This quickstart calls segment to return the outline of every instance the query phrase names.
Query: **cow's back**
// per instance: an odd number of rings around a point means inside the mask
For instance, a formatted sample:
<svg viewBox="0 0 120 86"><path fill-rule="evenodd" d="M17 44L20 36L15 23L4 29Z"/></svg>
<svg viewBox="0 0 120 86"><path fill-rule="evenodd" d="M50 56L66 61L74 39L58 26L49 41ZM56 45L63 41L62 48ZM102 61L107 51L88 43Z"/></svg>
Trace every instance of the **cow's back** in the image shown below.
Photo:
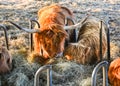
<svg viewBox="0 0 120 86"><path fill-rule="evenodd" d="M41 27L45 25L45 26L51 24L55 24L53 23L58 24L59 24L64 26L65 24L65 18L68 17L73 17L73 16L72 12L68 9L69 8L63 7L57 4L54 4L43 8L38 11L38 22L40 23Z"/></svg>
<svg viewBox="0 0 120 86"><path fill-rule="evenodd" d="M96 59L98 62L100 59L100 50L99 52L100 48L100 30L101 26L100 24L100 20L94 17L89 17L83 24L79 31L78 38L78 42L84 45L84 46L91 47L91 49L88 60L91 60L87 62L90 62L91 64L95 62L93 59ZM106 26L103 22L102 24L102 49L103 57L104 57L106 52L107 46L107 41L106 34L105 29L106 31Z"/></svg>

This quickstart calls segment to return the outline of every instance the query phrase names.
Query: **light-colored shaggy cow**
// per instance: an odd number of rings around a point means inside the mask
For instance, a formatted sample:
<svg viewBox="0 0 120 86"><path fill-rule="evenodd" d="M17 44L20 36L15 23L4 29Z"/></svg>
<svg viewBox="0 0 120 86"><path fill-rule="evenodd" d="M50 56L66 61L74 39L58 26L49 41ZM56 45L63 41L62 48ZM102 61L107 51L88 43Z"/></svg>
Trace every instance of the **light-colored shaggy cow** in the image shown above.
<svg viewBox="0 0 120 86"><path fill-rule="evenodd" d="M100 20L94 17L91 16L87 18L86 19L83 23L77 25L77 27L82 27L80 28L79 29L78 39L77 43L70 43L66 48L64 52L64 56L69 60L73 60L78 63L83 64L93 64L99 61L100 61L100 27L101 29L100 24ZM106 27L104 23L101 25L103 25L102 28L102 54L103 58L106 52L107 46L106 32L105 34L105 31Z"/></svg>

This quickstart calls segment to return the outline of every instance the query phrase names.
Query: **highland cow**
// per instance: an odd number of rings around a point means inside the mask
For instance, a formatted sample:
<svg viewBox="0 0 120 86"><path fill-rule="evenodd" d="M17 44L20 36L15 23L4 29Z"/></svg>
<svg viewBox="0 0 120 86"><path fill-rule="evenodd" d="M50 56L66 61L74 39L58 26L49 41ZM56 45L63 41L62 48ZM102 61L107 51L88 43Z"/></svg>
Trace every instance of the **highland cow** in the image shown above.
<svg viewBox="0 0 120 86"><path fill-rule="evenodd" d="M83 64L89 64L91 65L99 61L100 61L100 27L101 29L100 24L100 20L94 17L90 16L88 17L87 17L85 21L81 23L75 24L77 25L70 26L67 28L74 27L80 27L79 29L78 40L77 38L77 43L71 43L65 48L64 55L68 60L72 60L78 63ZM102 54L103 58L106 52L107 46L107 42L105 28L106 30L106 26L103 22L102 26L103 24L102 29Z"/></svg>
<svg viewBox="0 0 120 86"><path fill-rule="evenodd" d="M110 84L113 86L119 86L120 84L120 58L116 58L118 59L113 60L110 64L108 72L108 76Z"/></svg>
<svg viewBox="0 0 120 86"><path fill-rule="evenodd" d="M40 33L35 33L34 36L34 48L37 53L41 53L39 54L42 55L46 58L49 58L54 57L61 53L64 49L64 47L65 39L66 39L68 35L66 31L64 30L65 22L65 18L67 17L71 17L72 19L73 15L72 13L68 8L57 5L50 5L52 6L48 6L43 8L38 11L38 21L40 24L40 29L41 33L39 34Z"/></svg>
<svg viewBox="0 0 120 86"><path fill-rule="evenodd" d="M75 29L74 29L67 31L64 29L64 26L69 25L73 25L73 14L68 8L61 6L57 4L55 4L48 6L44 7L38 11L38 21L40 25L40 28L39 29L35 29L38 27L34 27L36 28L32 30L28 29L24 29L12 22L11 23L20 29L24 30L31 33L35 33L33 34L34 48L35 53L37 53L45 59L47 59L59 56L61 55L63 51L65 46L65 40L67 41L66 43L69 42L75 42Z"/></svg>
<svg viewBox="0 0 120 86"><path fill-rule="evenodd" d="M9 72L11 70L12 66L12 58L7 49L3 47L0 46L0 74Z"/></svg>

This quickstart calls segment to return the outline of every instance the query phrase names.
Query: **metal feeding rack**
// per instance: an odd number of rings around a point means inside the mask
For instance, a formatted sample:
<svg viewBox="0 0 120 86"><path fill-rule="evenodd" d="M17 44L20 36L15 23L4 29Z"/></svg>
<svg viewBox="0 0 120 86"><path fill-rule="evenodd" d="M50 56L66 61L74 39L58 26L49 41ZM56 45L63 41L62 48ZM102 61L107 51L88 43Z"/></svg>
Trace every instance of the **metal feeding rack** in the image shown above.
<svg viewBox="0 0 120 86"><path fill-rule="evenodd" d="M33 23L34 21L37 25L39 29L40 27L40 25L37 20L33 19L30 19L29 24L29 28L32 29L33 29ZM29 45L31 53L33 50L33 36L32 32L29 36L30 41L30 45Z"/></svg>
<svg viewBox="0 0 120 86"><path fill-rule="evenodd" d="M39 86L40 82L39 84L39 78L42 71L47 70L47 86L52 86L52 66L50 65L46 65L41 67L40 67L35 74L34 82L34 86Z"/></svg>

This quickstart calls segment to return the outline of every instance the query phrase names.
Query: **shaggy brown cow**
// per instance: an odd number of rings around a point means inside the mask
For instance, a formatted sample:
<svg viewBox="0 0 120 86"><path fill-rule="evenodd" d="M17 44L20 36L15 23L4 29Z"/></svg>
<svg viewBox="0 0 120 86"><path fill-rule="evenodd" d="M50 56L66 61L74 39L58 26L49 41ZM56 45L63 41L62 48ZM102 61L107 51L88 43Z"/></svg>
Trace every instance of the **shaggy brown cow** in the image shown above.
<svg viewBox="0 0 120 86"><path fill-rule="evenodd" d="M68 48L67 46L64 52L64 56L69 60L73 60L77 62L77 63L84 64L93 64L97 62L98 61L100 61L100 34L99 36L100 32L100 20L96 18L91 16L91 17L86 18L86 20L82 23L75 26L74 24L74 27L82 27L79 30L78 38L78 42L76 43L72 43L68 45ZM103 23L102 42L102 49L103 55L101 56L104 56L106 52L107 46L107 42L105 30L106 27Z"/></svg>
<svg viewBox="0 0 120 86"><path fill-rule="evenodd" d="M5 48L0 46L0 74L3 73L9 72L12 66L12 58L7 49Z"/></svg>
<svg viewBox="0 0 120 86"><path fill-rule="evenodd" d="M40 28L38 29L34 29L32 30L28 29L24 29L20 27L12 22L11 23L20 29L22 29L28 32L33 33L34 49L35 53L38 53L41 57L42 55L44 59L47 59L55 57L61 55L61 53L62 53L64 49L64 45L66 38L70 38L66 40L69 40L67 41L74 42L73 40L76 40L74 39L75 33L74 35L75 31L73 30L71 30L67 33L64 28L64 27L66 24L69 25L73 24L73 14L68 8L61 6L57 4L54 4L49 6L44 7L38 11L38 21L40 25Z"/></svg>
<svg viewBox="0 0 120 86"><path fill-rule="evenodd" d="M65 18L67 17L71 17L72 19L73 15L72 12L68 9L65 7L60 6L55 4L55 5L48 6L43 8L38 11L38 17L39 17L38 21L40 24L40 29L41 33L35 33L34 36L34 48L37 53L41 53L39 54L42 55L46 58L49 58L57 56L57 54L61 53L64 49L64 46L65 38L67 38L67 34L65 30L64 31L65 22Z"/></svg>
<svg viewBox="0 0 120 86"><path fill-rule="evenodd" d="M110 64L108 72L108 77L111 85L114 86L120 86L120 58L116 58L118 59L113 60Z"/></svg>

